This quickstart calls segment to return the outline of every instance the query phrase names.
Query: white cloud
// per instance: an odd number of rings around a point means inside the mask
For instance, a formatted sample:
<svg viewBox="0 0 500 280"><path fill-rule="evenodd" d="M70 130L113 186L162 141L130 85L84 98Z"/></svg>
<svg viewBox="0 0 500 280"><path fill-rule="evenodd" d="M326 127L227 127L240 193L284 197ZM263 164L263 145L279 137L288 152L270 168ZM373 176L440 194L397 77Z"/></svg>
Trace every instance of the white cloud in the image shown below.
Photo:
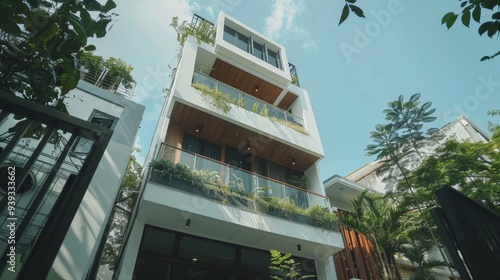
<svg viewBox="0 0 500 280"><path fill-rule="evenodd" d="M213 6L209 6L205 8L208 13L209 13L212 18L216 17L215 16L214 10Z"/></svg>
<svg viewBox="0 0 500 280"><path fill-rule="evenodd" d="M314 39L315 40L305 41L303 42L301 46L302 49L309 50L317 50L316 40Z"/></svg>
<svg viewBox="0 0 500 280"><path fill-rule="evenodd" d="M277 0L272 7L272 13L265 19L265 23L264 34L275 40L286 37L294 28L294 21L296 17L301 10L298 4L290 0Z"/></svg>

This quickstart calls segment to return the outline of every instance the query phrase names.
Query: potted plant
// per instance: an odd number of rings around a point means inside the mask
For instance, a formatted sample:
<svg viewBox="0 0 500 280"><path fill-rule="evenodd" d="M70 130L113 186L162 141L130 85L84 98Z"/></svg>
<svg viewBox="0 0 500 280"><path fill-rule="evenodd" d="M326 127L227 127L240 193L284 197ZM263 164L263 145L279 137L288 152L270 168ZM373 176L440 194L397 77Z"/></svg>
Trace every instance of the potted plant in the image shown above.
<svg viewBox="0 0 500 280"><path fill-rule="evenodd" d="M290 180L289 181L290 184L305 190L308 190L311 184L310 178L304 175L302 176L292 176Z"/></svg>

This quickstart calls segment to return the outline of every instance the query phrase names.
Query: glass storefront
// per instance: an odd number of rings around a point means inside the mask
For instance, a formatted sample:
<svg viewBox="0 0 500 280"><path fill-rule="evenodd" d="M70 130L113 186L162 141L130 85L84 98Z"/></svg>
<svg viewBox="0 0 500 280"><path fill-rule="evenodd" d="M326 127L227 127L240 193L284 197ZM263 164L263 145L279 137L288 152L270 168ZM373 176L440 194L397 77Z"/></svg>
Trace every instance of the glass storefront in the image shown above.
<svg viewBox="0 0 500 280"><path fill-rule="evenodd" d="M144 229L144 233L135 268L133 279L164 280L252 280L269 279L269 275L277 274L268 268L270 264L270 256L269 252L185 234L147 225ZM301 264L308 274L316 274L311 269L315 265L313 260L294 257L295 261Z"/></svg>

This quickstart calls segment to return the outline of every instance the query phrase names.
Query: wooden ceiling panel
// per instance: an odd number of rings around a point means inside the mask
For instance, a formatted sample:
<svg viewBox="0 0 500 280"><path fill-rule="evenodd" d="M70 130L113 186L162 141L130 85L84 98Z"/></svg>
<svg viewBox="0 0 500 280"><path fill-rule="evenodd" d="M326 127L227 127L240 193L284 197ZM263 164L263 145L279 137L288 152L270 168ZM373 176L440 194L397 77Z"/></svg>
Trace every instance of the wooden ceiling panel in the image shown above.
<svg viewBox="0 0 500 280"><path fill-rule="evenodd" d="M287 110L289 109L292 104L293 104L297 97L296 95L290 92L288 92L278 105L278 107L286 111Z"/></svg>
<svg viewBox="0 0 500 280"><path fill-rule="evenodd" d="M301 171L305 171L320 158L284 144L280 142L254 132L209 114L183 104L176 101L170 120L171 124L183 128L185 132L195 135L213 143L224 144L240 149L242 152L247 153L246 148L248 142L251 146L250 153L255 156L277 164ZM203 125L202 131L198 133L195 132L197 125ZM296 164L292 166L292 159L294 159Z"/></svg>
<svg viewBox="0 0 500 280"><path fill-rule="evenodd" d="M239 90L254 96L273 105L279 96L282 90L282 89L276 86L246 72L228 63L217 58L211 71L210 76L218 80ZM257 86L259 91L255 91Z"/></svg>

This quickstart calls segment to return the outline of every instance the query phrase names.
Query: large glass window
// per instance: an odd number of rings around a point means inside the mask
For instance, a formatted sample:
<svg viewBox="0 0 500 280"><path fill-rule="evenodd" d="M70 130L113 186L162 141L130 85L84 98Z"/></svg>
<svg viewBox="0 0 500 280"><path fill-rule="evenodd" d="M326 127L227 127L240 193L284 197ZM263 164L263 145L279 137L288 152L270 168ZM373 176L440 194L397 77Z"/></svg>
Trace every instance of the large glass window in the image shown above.
<svg viewBox="0 0 500 280"><path fill-rule="evenodd" d="M217 279L222 280L246 280L269 279L269 275L277 273L267 267L271 264L269 251L256 249L194 236L146 225L134 271L133 279L192 280ZM297 257L292 257L301 267L303 272L310 274L316 274L314 261ZM165 254L166 251L171 252L173 247L173 254Z"/></svg>
<svg viewBox="0 0 500 280"><path fill-rule="evenodd" d="M174 246L175 242L175 234L172 232L162 230L156 228L148 227L144 229L144 234L142 239L141 250L152 253L169 256L173 255Z"/></svg>
<svg viewBox="0 0 500 280"><path fill-rule="evenodd" d="M242 34L227 26L224 27L224 32L223 39L228 42L247 52L249 52L250 51L249 46L249 38Z"/></svg>
<svg viewBox="0 0 500 280"><path fill-rule="evenodd" d="M208 240L187 236L182 236L181 238L179 250L179 257L193 262L214 264L219 266L234 267L236 264L236 247L225 244Z"/></svg>
<svg viewBox="0 0 500 280"><path fill-rule="evenodd" d="M183 149L188 151L208 157L215 160L220 161L221 157L221 146L204 140L198 137L188 134L184 134L183 139L183 146L182 144Z"/></svg>
<svg viewBox="0 0 500 280"><path fill-rule="evenodd" d="M250 53L256 57L267 62L272 65L280 69L283 69L280 57L280 53L275 51L271 50L264 45L257 42L253 40L253 37L248 37L242 34L228 26L224 26L224 30L223 39L233 45L237 47L246 52Z"/></svg>

